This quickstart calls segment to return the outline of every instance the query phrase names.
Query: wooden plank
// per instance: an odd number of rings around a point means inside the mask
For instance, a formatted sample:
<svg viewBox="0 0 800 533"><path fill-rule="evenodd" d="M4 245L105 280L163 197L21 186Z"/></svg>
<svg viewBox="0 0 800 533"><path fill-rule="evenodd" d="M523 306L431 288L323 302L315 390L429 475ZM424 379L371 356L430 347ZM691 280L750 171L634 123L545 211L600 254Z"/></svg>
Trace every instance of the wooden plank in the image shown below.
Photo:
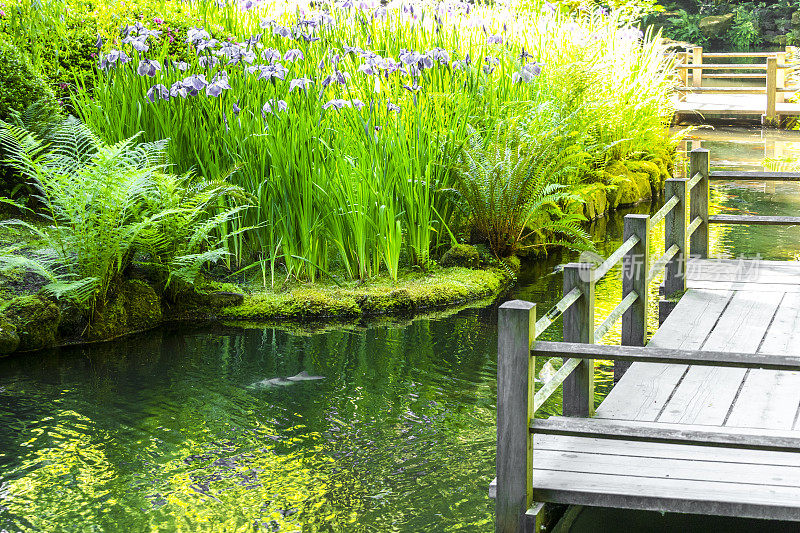
<svg viewBox="0 0 800 533"><path fill-rule="evenodd" d="M496 470L498 479L495 518L496 531L510 533L520 531L524 521L524 515L532 501L531 477L533 454L533 440L526 430L533 416L533 390L535 366L535 359L530 356L530 348L536 336L535 331L536 314L535 304L519 300L502 303L498 311L497 412L497 441Z"/></svg>
<svg viewBox="0 0 800 533"><path fill-rule="evenodd" d="M745 180L768 181L800 181L800 172L771 172L741 171L713 171L710 175L710 180Z"/></svg>
<svg viewBox="0 0 800 533"><path fill-rule="evenodd" d="M673 444L683 444L724 448L789 452L800 452L800 433L793 431L707 426L702 427L695 424L677 424L653 422L614 420L593 418L557 417L546 419L536 419L531 422L530 431L539 434L595 438Z"/></svg>
<svg viewBox="0 0 800 533"><path fill-rule="evenodd" d="M568 452L581 452L589 448L599 455L608 455L693 460L711 460L723 463L740 464L757 464L800 467L800 454L793 452L786 452L755 450L739 450L732 448L708 447L684 444L668 444L637 441L534 434L535 450L558 450ZM700 428L706 428L709 426L694 426Z"/></svg>
<svg viewBox="0 0 800 533"><path fill-rule="evenodd" d="M597 417L633 420L655 420L687 369L686 365L635 363L631 368L628 375L619 381L597 409ZM676 318L668 319L651 338L648 346L692 350L696 350L700 348L733 294L729 291L706 291L690 290L681 298L671 316Z"/></svg>
<svg viewBox="0 0 800 533"><path fill-rule="evenodd" d="M800 521L800 508L797 503L800 498L800 489L785 487L760 487L756 485L721 483L661 478L640 478L631 476L580 473L546 470L534 470L534 496L539 501L567 504L685 513L704 514L762 519Z"/></svg>
<svg viewBox="0 0 800 533"><path fill-rule="evenodd" d="M616 475L620 472L638 477L717 482L738 484L743 481L750 485L800 488L800 467L793 467L738 463L722 463L712 460L688 460L612 455L599 456L588 448L579 452L566 452L546 450L537 450L535 457L535 470L567 470L571 472L579 472Z"/></svg>
<svg viewBox="0 0 800 533"><path fill-rule="evenodd" d="M563 318L563 338L571 342L586 343L594 343L594 307L595 301L592 265L587 263L571 263L564 266L563 271L563 291L565 295L575 288L579 288L582 294L565 312ZM562 389L562 410L565 415L576 416L592 416L594 412L594 360L583 360L564 381Z"/></svg>
<svg viewBox="0 0 800 533"><path fill-rule="evenodd" d="M657 420L664 422L722 425L735 399L746 373L744 369L693 366L689 369ZM770 324L782 297L782 293L740 291L735 293L702 347L702 350L736 352L756 352Z"/></svg>
<svg viewBox="0 0 800 533"><path fill-rule="evenodd" d="M757 428L792 429L794 425L800 403L800 372L754 370L749 373L726 422L726 426ZM762 344L759 349L760 353L781 354L788 356L796 356L800 343L800 293L789 293L784 296Z"/></svg>
<svg viewBox="0 0 800 533"><path fill-rule="evenodd" d="M665 216L665 248L669 249L672 245L678 245L678 254L666 265L664 279L664 289L666 294L672 294L686 290L686 262L688 255L688 237L686 225L688 194L689 190L688 186L689 180L672 178L665 181L665 194L677 200L675 207ZM701 175L698 181L702 180L702 173L697 173Z"/></svg>
<svg viewBox="0 0 800 533"><path fill-rule="evenodd" d="M766 88L750 87L700 87L681 86L674 89L679 92L715 94L728 94L732 93L741 94L766 94ZM735 75L730 76L734 77Z"/></svg>
<svg viewBox="0 0 800 533"><path fill-rule="evenodd" d="M695 149L690 152L690 175L694 177L696 173L700 173L703 177L690 191L689 210L689 219L694 221L697 217L704 221L691 234L689 251L690 255L701 258L708 257L709 236L708 232L709 202L709 183L708 178L710 171L710 158L709 151L705 149Z"/></svg>
<svg viewBox="0 0 800 533"><path fill-rule="evenodd" d="M631 293L635 293L637 297L622 315L621 340L622 345L643 346L647 343L647 313L649 298L649 293L647 276L650 269L649 261L649 246L650 216L640 214L629 214L624 217L624 240L635 236L640 241L623 257L622 278L622 294L625 298ZM614 366L614 380L619 381L630 366L628 362L616 362Z"/></svg>
<svg viewBox="0 0 800 533"><path fill-rule="evenodd" d="M598 345L590 345L577 343L549 342L542 341L537 343L531 354L537 357L589 358L607 360L618 360L649 363L663 363L722 367L800 371L800 355L790 355L766 353L733 352L697 350L681 350L669 348Z"/></svg>
<svg viewBox="0 0 800 533"><path fill-rule="evenodd" d="M713 215L709 217L709 223L728 224L759 225L769 225L792 226L800 224L800 217L784 216L747 215L746 215Z"/></svg>
<svg viewBox="0 0 800 533"><path fill-rule="evenodd" d="M800 292L800 285L795 284L789 285L781 283L772 283L752 282L744 281L740 282L705 280L693 280L689 279L687 282L688 288L694 290L710 290L741 291L748 291L757 290L762 292L793 293Z"/></svg>
<svg viewBox="0 0 800 533"><path fill-rule="evenodd" d="M767 64L724 64L702 63L702 70L764 70L767 68ZM686 65L676 65L675 68L680 69L696 69L697 65L690 64Z"/></svg>

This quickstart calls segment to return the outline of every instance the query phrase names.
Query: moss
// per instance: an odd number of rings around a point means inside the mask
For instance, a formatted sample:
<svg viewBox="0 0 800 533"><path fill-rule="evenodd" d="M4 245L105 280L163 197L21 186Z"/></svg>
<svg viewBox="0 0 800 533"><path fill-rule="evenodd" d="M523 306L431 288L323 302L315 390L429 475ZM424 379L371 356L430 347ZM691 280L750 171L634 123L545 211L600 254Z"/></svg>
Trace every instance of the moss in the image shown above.
<svg viewBox="0 0 800 533"><path fill-rule="evenodd" d="M601 183L591 183L593 184L578 186L572 192L582 200L573 202L567 205L566 210L569 213L579 214L588 220L592 220L603 216L609 208L607 186Z"/></svg>
<svg viewBox="0 0 800 533"><path fill-rule="evenodd" d="M663 187L662 173L657 164L651 161L641 160L643 161L626 161L626 166L632 173L639 174L646 174L650 185L652 195L658 195Z"/></svg>
<svg viewBox="0 0 800 533"><path fill-rule="evenodd" d="M343 288L309 284L286 293L262 292L247 295L242 305L223 309L218 312L220 318L247 320L267 320L280 317L302 319L335 318L403 313L457 304L473 300L495 297L506 288L513 278L510 274L500 269L477 270L460 267L437 269L430 275L417 272L404 272L397 282L382 278L371 280L361 285Z"/></svg>
<svg viewBox="0 0 800 533"><path fill-rule="evenodd" d="M57 331L60 318L60 311L54 303L37 295L15 297L4 310L6 320L16 328L16 332L19 337L18 351L30 351L49 347L55 344Z"/></svg>
<svg viewBox="0 0 800 533"><path fill-rule="evenodd" d="M139 331L151 328L155 326L161 321L162 313L160 300L154 289L142 281L136 280L128 280L123 285L121 291L124 300L127 313L127 321L126 326L129 331Z"/></svg>
<svg viewBox="0 0 800 533"><path fill-rule="evenodd" d="M449 267L458 266L468 268L477 268L480 264L480 254L477 249L473 246L465 244L455 244L446 252L442 258L441 263L442 267Z"/></svg>
<svg viewBox="0 0 800 533"><path fill-rule="evenodd" d="M121 285L114 296L101 308L97 309L87 335L90 340L106 340L111 339L134 332L141 331L154 327L160 323L162 317L161 304L160 300L154 289L142 281L138 280L127 280Z"/></svg>
<svg viewBox="0 0 800 533"><path fill-rule="evenodd" d="M16 327L14 324L4 317L0 317L0 356L14 352L20 346L20 338L17 332Z"/></svg>

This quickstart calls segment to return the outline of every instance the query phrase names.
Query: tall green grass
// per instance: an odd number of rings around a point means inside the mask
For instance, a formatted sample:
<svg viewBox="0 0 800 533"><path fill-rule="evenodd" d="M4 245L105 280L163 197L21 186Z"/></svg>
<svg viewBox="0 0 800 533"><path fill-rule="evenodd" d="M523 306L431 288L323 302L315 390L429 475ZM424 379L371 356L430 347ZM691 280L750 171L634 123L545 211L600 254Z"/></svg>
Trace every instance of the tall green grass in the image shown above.
<svg viewBox="0 0 800 533"><path fill-rule="evenodd" d="M193 169L210 180L226 177L258 200L226 229L234 269L258 260L273 270L278 261L289 276L311 280L334 271L349 279L366 279L384 270L395 278L401 263L426 268L432 256L477 215L464 210L463 185L455 168L466 146L474 146L474 138L490 135L499 120L526 123L532 138L541 138L558 123L557 138L549 140L548 150L554 160L580 151L582 164L549 180L567 184L590 178L593 170L667 142L667 124L671 117L669 61L656 39L624 24L619 14L583 11L572 17L541 7L472 6L454 3L401 5L363 9L325 3L315 11L307 6L262 2L249 10L234 2L221 6L206 0L182 3L151 1L143 12L175 12L220 39L232 38L240 43L261 32L260 42L243 47L249 52L300 50L304 59L276 61L286 67L285 79L260 80L246 71L249 63L201 65L199 61L214 57L208 50L197 53L187 44L181 48L163 37L148 39L150 49L142 54L120 44L118 18L108 14L127 10L111 2L100 2L94 18L106 40L101 53L123 48L133 60L126 65L96 70L77 82L86 89L75 93L74 105L82 120L111 143L142 133L145 140L169 139L169 157L182 172ZM148 90L159 83L167 88L190 74L203 74L209 82L224 71L231 86L220 95L148 100ZM348 52L353 46L398 62L403 49L429 55L432 62L417 73L372 76L360 72L369 54ZM315 40L282 37L273 30L281 26L291 28L324 12L334 19L312 35ZM136 75L137 62L146 57L163 66L153 77ZM347 83L322 86L323 79L337 72L348 73ZM361 101L364 107L324 108L331 100ZM548 109L548 124L526 119L533 109ZM290 90L290 79L313 79L305 90ZM191 67L185 72L175 69L173 58L187 59ZM146 19L143 25L154 30L160 25ZM277 110L278 102L286 102L286 110ZM236 228L255 228L237 235ZM270 63L257 56L255 65ZM273 113L263 110L272 101Z"/></svg>

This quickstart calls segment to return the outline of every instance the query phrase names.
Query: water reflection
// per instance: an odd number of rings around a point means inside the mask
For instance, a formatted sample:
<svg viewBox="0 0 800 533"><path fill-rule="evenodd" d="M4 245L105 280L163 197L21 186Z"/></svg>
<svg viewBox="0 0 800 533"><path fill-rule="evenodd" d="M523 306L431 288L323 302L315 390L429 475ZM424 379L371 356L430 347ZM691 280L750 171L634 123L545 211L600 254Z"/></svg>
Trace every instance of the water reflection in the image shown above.
<svg viewBox="0 0 800 533"><path fill-rule="evenodd" d="M434 319L366 325L302 335L280 327L169 329L101 345L0 359L0 530L54 531L486 531L492 528L492 508L485 493L494 471L496 375L496 306L492 306ZM760 183L716 183L713 209L794 215L798 198L794 185L767 190ZM714 227L714 253L747 253L782 259L794 257L798 234L794 228L760 233L761 228ZM518 286L507 297L535 301L540 317L561 297L562 280L556 266L576 258L556 253L521 275ZM597 285L596 321L598 325L616 305L622 292L619 266ZM597 221L590 230L606 256L621 243L622 216ZM728 163L752 148L708 137L714 159ZM256 389L247 386L268 378L292 376L302 371L327 379ZM611 388L611 366L600 360L597 367L597 401ZM663 229L658 227L650 245L653 256L663 252ZM657 279L652 285L651 331L655 329ZM559 320L541 338L561 340ZM558 394L544 408L544 413L560 413ZM619 343L619 324L602 342Z"/></svg>

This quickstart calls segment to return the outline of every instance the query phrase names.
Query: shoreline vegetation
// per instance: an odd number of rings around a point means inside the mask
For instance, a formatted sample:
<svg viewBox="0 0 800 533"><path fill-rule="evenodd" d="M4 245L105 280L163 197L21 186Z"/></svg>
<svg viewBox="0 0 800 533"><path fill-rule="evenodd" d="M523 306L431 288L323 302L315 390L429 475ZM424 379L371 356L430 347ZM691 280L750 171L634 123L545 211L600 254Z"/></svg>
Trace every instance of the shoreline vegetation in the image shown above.
<svg viewBox="0 0 800 533"><path fill-rule="evenodd" d="M31 78L38 90L17 91L0 104L1 198L7 213L0 221L0 355L70 343L107 340L176 320L266 321L331 319L340 323L368 316L405 315L496 298L512 284L521 261L532 261L556 248L593 249L583 225L615 209L658 196L674 165L675 143L670 134L672 63L657 35L642 33L626 10L574 9L546 2L510 7L499 4L339 2L311 7L267 2L102 2L93 7L80 2L44 2L40 9L28 0L12 0L0 17L0 42L14 53L0 56L0 89L16 87L14 80ZM15 77L2 78L4 57L14 66Z"/></svg>

